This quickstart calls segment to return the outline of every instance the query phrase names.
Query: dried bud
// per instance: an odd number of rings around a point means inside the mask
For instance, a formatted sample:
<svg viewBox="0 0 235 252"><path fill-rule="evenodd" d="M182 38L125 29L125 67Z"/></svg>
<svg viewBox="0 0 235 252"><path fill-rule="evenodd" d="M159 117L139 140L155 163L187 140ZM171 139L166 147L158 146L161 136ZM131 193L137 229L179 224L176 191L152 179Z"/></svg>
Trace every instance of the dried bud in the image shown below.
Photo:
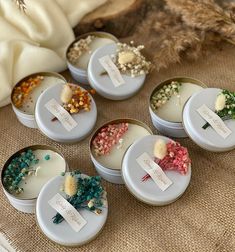
<svg viewBox="0 0 235 252"><path fill-rule="evenodd" d="M62 91L61 90L61 95L60 97L62 102L64 103L68 103L71 99L73 94L72 89L68 86L70 85L64 85Z"/></svg>
<svg viewBox="0 0 235 252"><path fill-rule="evenodd" d="M165 142L162 140L160 139L156 141L154 148L154 156L159 159L163 159L167 154L167 146Z"/></svg>
<svg viewBox="0 0 235 252"><path fill-rule="evenodd" d="M216 111L220 111L224 109L226 104L226 98L224 94L219 94L217 97L215 104L215 109Z"/></svg>
<svg viewBox="0 0 235 252"><path fill-rule="evenodd" d="M67 195L71 197L75 195L77 192L77 182L75 177L71 175L67 175L65 178L64 187L64 191Z"/></svg>
<svg viewBox="0 0 235 252"><path fill-rule="evenodd" d="M124 64L122 65L130 63L134 61L136 57L134 53L130 51L122 51L124 52L120 52L118 55L118 63L120 64Z"/></svg>

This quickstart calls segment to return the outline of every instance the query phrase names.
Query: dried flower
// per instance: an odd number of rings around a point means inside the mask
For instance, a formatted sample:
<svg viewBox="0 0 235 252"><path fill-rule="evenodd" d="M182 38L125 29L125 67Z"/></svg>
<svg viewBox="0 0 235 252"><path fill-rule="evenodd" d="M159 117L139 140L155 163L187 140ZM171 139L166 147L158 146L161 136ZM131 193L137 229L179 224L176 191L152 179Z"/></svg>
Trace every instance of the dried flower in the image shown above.
<svg viewBox="0 0 235 252"><path fill-rule="evenodd" d="M93 140L92 145L93 145L95 154L99 156L102 155L108 155L110 152L113 146L119 143L120 143L120 139L122 139L122 136L127 132L128 128L128 123L120 123L118 124L110 124L107 126L103 127Z"/></svg>
<svg viewBox="0 0 235 252"><path fill-rule="evenodd" d="M64 85L62 90L61 95L60 97L62 102L64 103L68 103L72 98L73 94L72 89L68 86L70 85Z"/></svg>
<svg viewBox="0 0 235 252"><path fill-rule="evenodd" d="M223 110L226 104L226 99L225 95L221 93L221 94L218 95L215 103L215 109L216 111L220 111Z"/></svg>
<svg viewBox="0 0 235 252"><path fill-rule="evenodd" d="M68 53L67 54L68 59L72 64L76 65L78 62L80 56L85 52L91 51L89 46L95 38L95 36L90 35L83 39L81 39L79 40L72 44L72 45L69 49Z"/></svg>
<svg viewBox="0 0 235 252"><path fill-rule="evenodd" d="M178 172L182 174L183 175L187 174L189 166L190 166L191 162L187 148L186 148L182 146L177 142L171 141L166 144L167 153L162 159L156 158L153 160L164 170L173 170ZM148 174L146 174L142 179L142 181L145 181L152 177Z"/></svg>
<svg viewBox="0 0 235 252"><path fill-rule="evenodd" d="M151 62L147 61L143 54L140 52L144 49L143 45L136 46L138 47L133 46L133 42L129 45L125 43L117 43L117 56L113 58L113 60L115 64L122 73L131 75L133 77L140 76L138 75L148 74L151 68Z"/></svg>
<svg viewBox="0 0 235 252"><path fill-rule="evenodd" d="M157 140L154 146L154 152L153 152L155 157L159 159L163 159L167 154L167 146L165 142L165 141L162 140L162 139L158 139L160 140Z"/></svg>
<svg viewBox="0 0 235 252"><path fill-rule="evenodd" d="M156 110L165 104L173 95L177 95L179 92L180 86L181 88L182 83L176 81L172 81L170 84L167 84L163 86L163 87L159 89L152 95L151 100L151 106Z"/></svg>
<svg viewBox="0 0 235 252"><path fill-rule="evenodd" d="M227 90L222 90L222 92L217 96L215 104L215 113L224 121L232 119L235 119L235 92L231 92ZM206 129L211 125L208 123L207 123L201 128Z"/></svg>
<svg viewBox="0 0 235 252"><path fill-rule="evenodd" d="M66 194L67 195L70 197L74 196L77 192L77 182L76 177L71 175L72 174L67 175L65 178L64 187L64 191Z"/></svg>

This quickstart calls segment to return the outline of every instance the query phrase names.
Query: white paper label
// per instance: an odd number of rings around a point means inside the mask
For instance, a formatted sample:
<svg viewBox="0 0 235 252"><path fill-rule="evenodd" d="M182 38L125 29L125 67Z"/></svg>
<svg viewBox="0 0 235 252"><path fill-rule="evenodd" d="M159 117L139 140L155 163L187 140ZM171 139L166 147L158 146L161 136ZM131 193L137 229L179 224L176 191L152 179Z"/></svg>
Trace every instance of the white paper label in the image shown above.
<svg viewBox="0 0 235 252"><path fill-rule="evenodd" d="M70 131L77 126L77 123L67 111L54 99L52 99L46 103L45 106L48 110L51 113L61 122L64 128L68 131Z"/></svg>
<svg viewBox="0 0 235 252"><path fill-rule="evenodd" d="M141 167L148 173L157 185L162 191L165 191L169 186L173 184L173 182L168 178L159 165L155 163L147 153L143 153L143 154L136 159L136 160Z"/></svg>
<svg viewBox="0 0 235 252"><path fill-rule="evenodd" d="M205 119L218 134L224 138L224 139L228 137L232 132L225 124L221 118L204 104L199 109L198 107L197 111L203 119Z"/></svg>
<svg viewBox="0 0 235 252"><path fill-rule="evenodd" d="M99 61L100 63L107 72L111 80L115 87L117 87L121 85L125 84L125 82L119 70L108 55L105 56L99 59Z"/></svg>
<svg viewBox="0 0 235 252"><path fill-rule="evenodd" d="M67 222L73 229L75 232L79 232L86 224L87 222L72 205L58 193L52 198L52 199L48 201L49 205L59 213L60 213Z"/></svg>

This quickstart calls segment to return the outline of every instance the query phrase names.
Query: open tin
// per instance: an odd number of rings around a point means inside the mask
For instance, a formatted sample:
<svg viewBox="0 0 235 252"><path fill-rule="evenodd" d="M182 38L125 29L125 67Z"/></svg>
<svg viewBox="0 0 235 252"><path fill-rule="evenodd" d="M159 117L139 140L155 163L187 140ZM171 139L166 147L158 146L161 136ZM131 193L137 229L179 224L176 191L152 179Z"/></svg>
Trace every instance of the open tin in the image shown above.
<svg viewBox="0 0 235 252"><path fill-rule="evenodd" d="M68 53L71 48L74 44L75 43L82 39L84 39L88 37L89 36L95 36L97 37L110 39L110 43L114 43L118 42L118 39L113 35L109 33L103 32L91 32L83 34L77 38L69 45L67 50L66 53L67 64L71 74L74 79L80 83L83 84L89 85L87 70L87 67L86 69L82 68L80 68L72 63L69 59L68 57ZM89 53L92 54L92 53L93 52Z"/></svg>
<svg viewBox="0 0 235 252"><path fill-rule="evenodd" d="M200 87L201 87L201 90L207 87L204 83L200 81L193 78L185 77L175 77L164 81L157 85L157 86L152 92L150 96L149 103L149 110L154 127L161 133L167 136L179 138L189 137L185 131L182 120L178 122L169 121L162 118L158 115L154 107L153 106L151 101L154 94L165 85L168 84L172 83L172 81L177 81L182 83L186 83L195 84ZM197 92L201 91L199 89ZM190 95L188 98L190 99Z"/></svg>
<svg viewBox="0 0 235 252"><path fill-rule="evenodd" d="M39 150L49 150L56 153L57 154L63 159L64 163L64 167L63 172L65 172L69 170L69 169L68 165L63 156L59 151L54 148L50 146L42 145L33 145L24 148L18 151L11 156L5 163L2 169L1 174L1 182L3 190L11 205L18 210L25 213L34 213L35 211L37 197L33 198L21 198L14 195L9 192L8 192L3 183L3 178L4 172L13 159L18 156L23 152L28 151L26 150L30 149L34 151ZM50 179L53 177L49 177L45 183ZM60 173L56 175L60 175Z"/></svg>
<svg viewBox="0 0 235 252"><path fill-rule="evenodd" d="M35 90L32 90L36 92L35 96L36 96L34 101L32 102L35 107L37 100L38 97L48 88L54 85L59 84L63 84L67 81L66 80L63 76L57 73L53 72L39 72L27 76L19 81L14 87L11 94L11 102L13 110L15 113L19 121L24 125L30 128L37 128L37 124L35 120L34 108L31 112L27 112L22 109L16 107L13 101L13 95L16 88L20 86L23 82L31 78L38 77L36 76L41 76L45 78L48 77L55 78L53 81L53 79L48 82L49 83L40 84L40 86L35 88Z"/></svg>
<svg viewBox="0 0 235 252"><path fill-rule="evenodd" d="M146 135L151 135L153 134L150 128L144 123L134 119L127 118L123 119L118 119L107 122L96 130L92 136L89 143L90 153L91 159L94 165L96 170L102 178L112 183L119 184L124 184L121 174L121 165L122 159L125 154L126 151L133 142ZM118 124L121 123L127 123L130 125L136 125L142 128L145 131L140 135L139 135L130 141L123 149L118 160L120 164L118 162L114 170L114 167L110 167L102 162L104 161L106 156L103 156L104 160L102 161L95 155L92 144L94 140L97 135L101 130L103 128L111 124ZM125 144L125 134L123 137L124 141L123 141Z"/></svg>

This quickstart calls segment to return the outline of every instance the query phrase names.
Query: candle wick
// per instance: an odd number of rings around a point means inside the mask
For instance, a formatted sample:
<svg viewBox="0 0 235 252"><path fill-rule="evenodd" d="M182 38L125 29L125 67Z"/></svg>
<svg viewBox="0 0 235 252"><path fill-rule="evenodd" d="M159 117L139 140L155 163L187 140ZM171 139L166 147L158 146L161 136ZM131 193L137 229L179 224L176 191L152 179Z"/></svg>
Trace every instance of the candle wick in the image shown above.
<svg viewBox="0 0 235 252"><path fill-rule="evenodd" d="M122 138L120 138L118 142L119 142L119 146L118 144L117 149L121 149L123 147L123 143L124 139Z"/></svg>

